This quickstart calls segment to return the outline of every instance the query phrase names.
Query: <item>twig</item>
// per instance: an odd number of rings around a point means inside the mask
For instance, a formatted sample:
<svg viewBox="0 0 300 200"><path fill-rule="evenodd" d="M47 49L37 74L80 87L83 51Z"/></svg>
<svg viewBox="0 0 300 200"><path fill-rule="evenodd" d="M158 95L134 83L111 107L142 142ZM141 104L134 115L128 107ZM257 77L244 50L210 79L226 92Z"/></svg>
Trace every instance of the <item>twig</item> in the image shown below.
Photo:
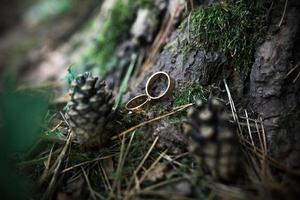
<svg viewBox="0 0 300 200"><path fill-rule="evenodd" d="M193 105L193 103L189 103L191 104L187 104L179 107L172 111L167 113L154 118L155 119L151 119L147 121L141 123L132 127L127 130L122 132L111 138L112 140L116 139L133 131L139 128L151 123L159 120L163 118L167 117L176 113L184 110Z"/></svg>
<svg viewBox="0 0 300 200"><path fill-rule="evenodd" d="M112 157L118 154L113 154L111 155L105 156L96 158L92 160L87 161L80 163L79 163L75 165L70 167L63 170L62 171L61 173L65 173L75 168L88 164L102 160L104 160Z"/></svg>

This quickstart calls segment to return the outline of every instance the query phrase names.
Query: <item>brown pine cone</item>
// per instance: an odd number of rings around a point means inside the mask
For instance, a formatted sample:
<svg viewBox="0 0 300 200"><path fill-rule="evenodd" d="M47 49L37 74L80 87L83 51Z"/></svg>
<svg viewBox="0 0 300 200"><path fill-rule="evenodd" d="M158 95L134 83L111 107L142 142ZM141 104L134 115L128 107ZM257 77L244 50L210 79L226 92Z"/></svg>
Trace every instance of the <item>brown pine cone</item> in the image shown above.
<svg viewBox="0 0 300 200"><path fill-rule="evenodd" d="M105 82L100 80L98 77L93 77L91 73L84 73L83 75L79 75L72 83L72 89L70 92L70 99L67 105L67 110L65 116L71 128L74 133L77 140L82 146L89 147L98 147L102 145L108 141L111 136L108 130L111 125L110 121L113 115L113 111L112 109L114 102L113 98L112 93L106 90L105 86Z"/></svg>
<svg viewBox="0 0 300 200"><path fill-rule="evenodd" d="M238 139L235 128L228 120L229 115L224 110L224 106L220 101L213 99L206 104L199 102L188 112L188 119L184 126L184 130L191 138L190 151L194 153L199 158L201 167L203 172L210 175L213 179L221 181L231 181L235 179L236 173L238 171L241 157Z"/></svg>

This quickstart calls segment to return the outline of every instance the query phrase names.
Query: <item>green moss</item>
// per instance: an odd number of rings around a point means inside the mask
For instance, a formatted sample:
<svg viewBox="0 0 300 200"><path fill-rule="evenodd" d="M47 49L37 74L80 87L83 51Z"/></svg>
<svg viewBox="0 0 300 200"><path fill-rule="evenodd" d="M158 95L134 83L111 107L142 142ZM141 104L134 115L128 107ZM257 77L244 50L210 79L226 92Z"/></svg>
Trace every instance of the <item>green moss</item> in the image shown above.
<svg viewBox="0 0 300 200"><path fill-rule="evenodd" d="M97 38L93 42L93 46L86 51L83 56L82 60L84 64L93 68L96 68L99 74L103 74L114 66L116 66L118 63L114 55L114 51L117 45L120 41L128 36L130 28L134 19L135 11L137 7L145 7L150 5L152 1L146 0L130 0L126 1L122 0L115 0L111 10L110 16L105 20L103 24L100 32Z"/></svg>
<svg viewBox="0 0 300 200"><path fill-rule="evenodd" d="M172 102L169 108L169 109L173 109L177 107L185 105L190 103L194 103L198 100L203 100L201 101L205 102L211 97L219 97L221 94L221 90L218 88L210 86L203 86L199 84L191 83L186 83L185 86L176 90L172 96L171 101ZM160 113L162 113L166 111L166 105L163 103L154 103L154 104L150 106L150 111ZM174 117L177 118L182 116L179 115Z"/></svg>
<svg viewBox="0 0 300 200"><path fill-rule="evenodd" d="M176 107L190 103L192 103L198 100L207 100L208 96L209 98L210 91L206 88L202 86L199 84L187 84L186 86L182 88L174 94L174 99L173 106Z"/></svg>
<svg viewBox="0 0 300 200"><path fill-rule="evenodd" d="M228 66L232 67L242 74L245 77L248 73L253 60L253 54L259 38L262 38L265 33L265 19L267 0L255 0L251 1L247 0L229 0L227 6L218 3L208 7L200 7L193 12L190 19L190 38L191 43L186 45L184 48L185 51L202 47L212 50L222 50L228 58Z"/></svg>

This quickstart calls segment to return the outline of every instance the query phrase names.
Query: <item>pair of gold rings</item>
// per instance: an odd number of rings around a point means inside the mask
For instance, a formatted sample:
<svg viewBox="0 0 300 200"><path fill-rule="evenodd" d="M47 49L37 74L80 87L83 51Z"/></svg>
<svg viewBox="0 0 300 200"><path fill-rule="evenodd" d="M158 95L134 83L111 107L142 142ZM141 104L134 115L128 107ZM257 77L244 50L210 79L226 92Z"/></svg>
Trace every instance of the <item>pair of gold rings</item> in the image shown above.
<svg viewBox="0 0 300 200"><path fill-rule="evenodd" d="M175 82L166 72L160 71L159 71L150 76L150 77L147 81L145 90L147 94L142 94L135 97L128 101L125 107L127 110L138 113L143 113L145 108L151 100L152 101L160 100L166 97L171 95L173 91L175 86Z"/></svg>

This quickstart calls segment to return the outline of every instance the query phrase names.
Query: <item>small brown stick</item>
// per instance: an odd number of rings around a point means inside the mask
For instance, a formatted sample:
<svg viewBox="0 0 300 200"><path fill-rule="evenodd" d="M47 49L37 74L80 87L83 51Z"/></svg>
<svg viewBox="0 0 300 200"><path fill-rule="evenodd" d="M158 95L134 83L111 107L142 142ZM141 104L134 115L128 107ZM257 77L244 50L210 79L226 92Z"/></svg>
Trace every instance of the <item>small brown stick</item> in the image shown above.
<svg viewBox="0 0 300 200"><path fill-rule="evenodd" d="M178 112L182 111L193 105L193 103L189 103L191 104L187 104L179 107L172 111L167 113L154 118L147 121L141 123L132 127L127 130L122 132L111 138L112 140L116 139L133 131L139 128L151 123L159 120L174 114Z"/></svg>
<svg viewBox="0 0 300 200"><path fill-rule="evenodd" d="M79 163L75 165L70 167L63 170L62 171L61 173L65 173L75 168L88 164L99 161L107 159L112 157L116 155L117 154L114 154L106 156L96 158L92 160L87 161L80 163Z"/></svg>

